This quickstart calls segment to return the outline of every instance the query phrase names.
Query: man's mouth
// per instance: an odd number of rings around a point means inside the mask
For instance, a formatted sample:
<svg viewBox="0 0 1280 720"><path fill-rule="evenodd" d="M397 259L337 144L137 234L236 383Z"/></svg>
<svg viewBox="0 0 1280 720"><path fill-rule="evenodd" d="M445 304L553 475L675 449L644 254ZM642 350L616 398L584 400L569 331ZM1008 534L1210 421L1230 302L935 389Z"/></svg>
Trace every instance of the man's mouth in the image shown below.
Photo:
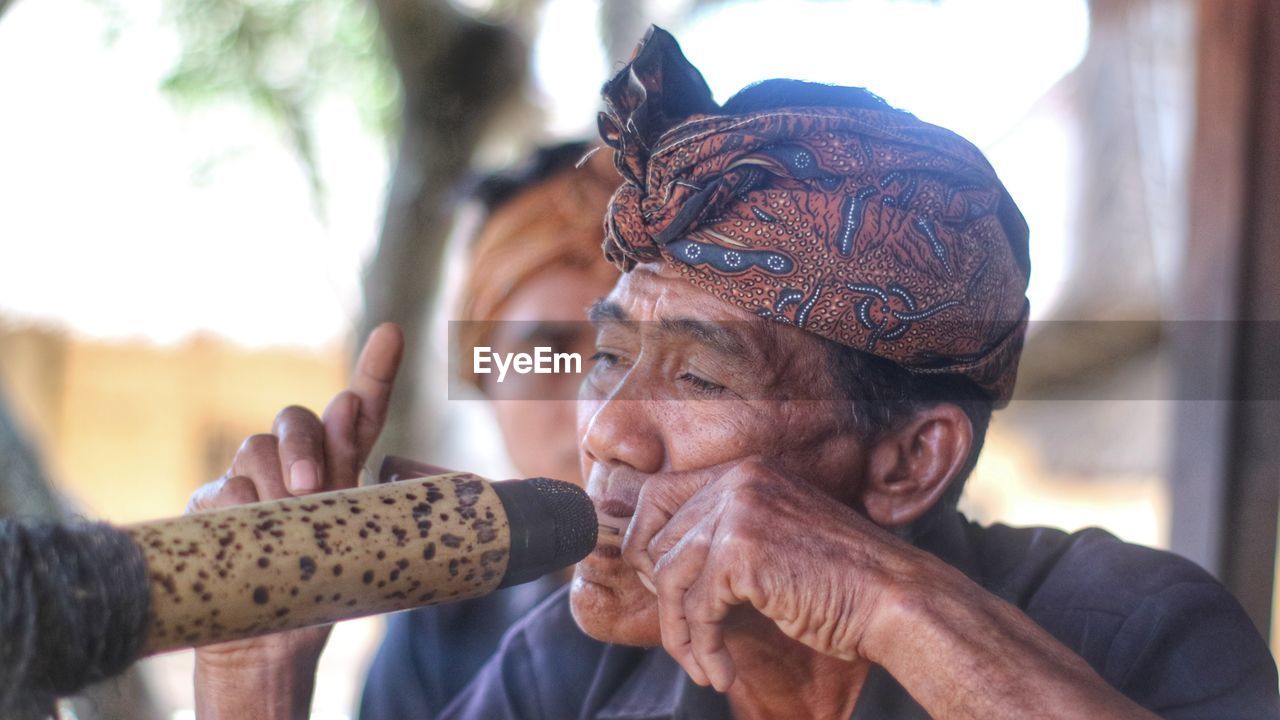
<svg viewBox="0 0 1280 720"><path fill-rule="evenodd" d="M621 552L619 547L606 545L597 547L592 553L577 564L577 574L584 581L611 588L615 588L621 585L627 575L634 574L633 570L621 560Z"/></svg>
<svg viewBox="0 0 1280 720"><path fill-rule="evenodd" d="M598 544L591 554L610 560L621 559L621 547L609 544Z"/></svg>

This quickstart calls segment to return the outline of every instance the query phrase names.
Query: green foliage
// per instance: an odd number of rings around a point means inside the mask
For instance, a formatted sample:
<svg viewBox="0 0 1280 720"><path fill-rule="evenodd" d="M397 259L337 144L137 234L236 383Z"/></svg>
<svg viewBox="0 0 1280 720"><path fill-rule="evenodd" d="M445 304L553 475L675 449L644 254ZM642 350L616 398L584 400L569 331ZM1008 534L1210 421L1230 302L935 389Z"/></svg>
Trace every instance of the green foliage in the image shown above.
<svg viewBox="0 0 1280 720"><path fill-rule="evenodd" d="M362 0L168 0L167 13L180 35L181 57L163 82L163 89L178 101L193 104L228 101L244 103L266 114L286 132L292 147L308 174L318 211L323 208L323 187L317 168L310 117L316 105L328 95L346 98L355 105L368 128L388 138L394 129L399 86L386 52L373 8Z"/></svg>

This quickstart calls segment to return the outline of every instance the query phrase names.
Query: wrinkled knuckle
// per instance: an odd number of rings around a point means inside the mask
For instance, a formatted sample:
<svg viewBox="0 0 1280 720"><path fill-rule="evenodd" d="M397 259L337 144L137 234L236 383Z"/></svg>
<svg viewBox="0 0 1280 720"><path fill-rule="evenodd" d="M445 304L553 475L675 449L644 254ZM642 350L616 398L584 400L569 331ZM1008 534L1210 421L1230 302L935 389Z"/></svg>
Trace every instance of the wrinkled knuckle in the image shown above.
<svg viewBox="0 0 1280 720"><path fill-rule="evenodd" d="M330 401L325 410L326 414L330 413L345 403L351 402L353 398L358 401L359 396L354 392L350 390L343 390L336 394Z"/></svg>
<svg viewBox="0 0 1280 720"><path fill-rule="evenodd" d="M777 493L779 485L778 481L773 475L760 473L753 473L744 477L738 487L739 494L743 495L757 505L768 505Z"/></svg>
<svg viewBox="0 0 1280 720"><path fill-rule="evenodd" d="M717 536L717 545L716 550L727 553L731 556L739 556L755 546L762 538L763 533L761 524L753 521L749 513L737 512L726 515L721 521L720 531Z"/></svg>
<svg viewBox="0 0 1280 720"><path fill-rule="evenodd" d="M735 468L735 477L739 487L748 488L755 490L767 490L776 486L778 479L778 473L773 466L764 460L755 458L745 460Z"/></svg>
<svg viewBox="0 0 1280 720"><path fill-rule="evenodd" d="M650 580L654 586L659 600L666 602L678 600L682 593L674 584L671 573L667 571L669 563L665 557L655 564Z"/></svg>
<svg viewBox="0 0 1280 720"><path fill-rule="evenodd" d="M725 507L735 513L740 513L747 509L769 505L768 494L768 489L751 476L737 476L723 502Z"/></svg>
<svg viewBox="0 0 1280 720"><path fill-rule="evenodd" d="M689 651L688 645L680 643L673 638L666 632L661 632L661 639L664 650L674 659L679 660L687 655Z"/></svg>
<svg viewBox="0 0 1280 720"><path fill-rule="evenodd" d="M201 486L196 489L189 498L185 511L187 513L199 512L208 508L212 497L216 494L218 487L225 481L219 480Z"/></svg>
<svg viewBox="0 0 1280 720"><path fill-rule="evenodd" d="M721 529L718 533L708 555L708 563L720 563L725 556L732 557L740 555L744 545L743 538L739 530L731 526L722 525Z"/></svg>
<svg viewBox="0 0 1280 720"><path fill-rule="evenodd" d="M663 568L654 572L651 577L651 581L655 588L655 592L661 606L666 605L672 608L677 608L682 604L687 590L678 580L675 573Z"/></svg>
<svg viewBox="0 0 1280 720"><path fill-rule="evenodd" d="M221 508L257 502L259 498L255 487L249 478L241 476L232 476L212 482L198 488L189 501L187 508L188 513Z"/></svg>
<svg viewBox="0 0 1280 720"><path fill-rule="evenodd" d="M769 596L763 583L757 571L752 568L736 575L733 582L736 592L741 596L753 602L759 601Z"/></svg>
<svg viewBox="0 0 1280 720"><path fill-rule="evenodd" d="M715 613L715 609L710 603L701 601L701 595L690 592L689 601L685 607L685 616L689 622L704 625L714 624L719 621Z"/></svg>
<svg viewBox="0 0 1280 720"><path fill-rule="evenodd" d="M665 554L660 545L660 535L654 535L643 548L641 552L652 561L656 562L660 558Z"/></svg>
<svg viewBox="0 0 1280 720"><path fill-rule="evenodd" d="M218 494L221 505L236 505L257 502L259 498L256 488L249 478L241 476L236 476L226 479Z"/></svg>
<svg viewBox="0 0 1280 720"><path fill-rule="evenodd" d="M259 455L265 453L275 453L278 449L278 436L268 433L259 433L248 437L242 444L237 455Z"/></svg>
<svg viewBox="0 0 1280 720"><path fill-rule="evenodd" d="M740 492L752 475L750 471L743 465L738 465L723 475L719 481L721 484L725 486L730 494L736 495Z"/></svg>
<svg viewBox="0 0 1280 720"><path fill-rule="evenodd" d="M275 426L280 427L289 425L319 423L319 419L314 412L305 407L297 405L291 405L281 410L277 415L275 419Z"/></svg>

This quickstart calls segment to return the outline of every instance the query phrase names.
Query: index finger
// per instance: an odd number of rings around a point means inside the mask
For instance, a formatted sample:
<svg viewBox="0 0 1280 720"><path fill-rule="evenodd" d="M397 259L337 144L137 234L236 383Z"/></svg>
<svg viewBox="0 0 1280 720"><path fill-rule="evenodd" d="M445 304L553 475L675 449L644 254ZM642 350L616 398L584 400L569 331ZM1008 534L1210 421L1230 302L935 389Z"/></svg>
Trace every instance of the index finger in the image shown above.
<svg viewBox="0 0 1280 720"><path fill-rule="evenodd" d="M359 413L355 423L355 445L360 463L364 462L380 434L386 418L396 374L403 356L404 340L402 332L398 326L392 323L384 323L372 331L357 361L350 389L359 399Z"/></svg>
<svg viewBox="0 0 1280 720"><path fill-rule="evenodd" d="M722 477L728 470L741 461L737 460L694 470L658 474L646 480L640 490L633 515L622 545L622 556L625 562L650 581L653 577L654 563L648 552L651 541L667 524L682 506L701 489Z"/></svg>

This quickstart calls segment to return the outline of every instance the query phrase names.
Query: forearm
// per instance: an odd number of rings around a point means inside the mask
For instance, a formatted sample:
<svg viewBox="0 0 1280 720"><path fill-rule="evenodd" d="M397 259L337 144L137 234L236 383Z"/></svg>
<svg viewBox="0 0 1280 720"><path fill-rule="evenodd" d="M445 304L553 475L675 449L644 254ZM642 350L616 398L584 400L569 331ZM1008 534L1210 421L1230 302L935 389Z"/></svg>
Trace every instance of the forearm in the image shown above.
<svg viewBox="0 0 1280 720"><path fill-rule="evenodd" d="M1052 637L1017 608L997 598L949 568L924 582L907 582L886 592L888 608L866 640L865 655L880 664L935 718L1022 718L1031 717L1150 720L1155 717L1105 682L1084 660Z"/></svg>
<svg viewBox="0 0 1280 720"><path fill-rule="evenodd" d="M292 661L270 662L247 658L241 663L228 663L225 659L211 660L198 653L195 668L195 701L198 720L229 720L245 718L259 718L263 720L304 720L310 716L316 661Z"/></svg>

